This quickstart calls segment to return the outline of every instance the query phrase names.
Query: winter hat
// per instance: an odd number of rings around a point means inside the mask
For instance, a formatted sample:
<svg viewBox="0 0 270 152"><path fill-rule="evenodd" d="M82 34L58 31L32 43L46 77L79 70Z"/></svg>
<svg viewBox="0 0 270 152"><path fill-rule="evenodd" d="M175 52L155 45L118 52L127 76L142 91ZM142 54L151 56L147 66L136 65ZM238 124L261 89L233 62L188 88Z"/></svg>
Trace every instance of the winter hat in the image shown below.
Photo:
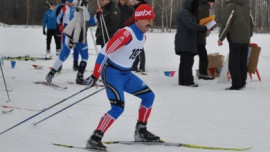
<svg viewBox="0 0 270 152"><path fill-rule="evenodd" d="M135 20L151 19L154 19L155 18L153 9L150 5L146 4L141 4L135 11Z"/></svg>
<svg viewBox="0 0 270 152"><path fill-rule="evenodd" d="M208 0L208 2L215 2L215 0Z"/></svg>
<svg viewBox="0 0 270 152"><path fill-rule="evenodd" d="M74 1L72 0L67 0L68 3L72 3Z"/></svg>

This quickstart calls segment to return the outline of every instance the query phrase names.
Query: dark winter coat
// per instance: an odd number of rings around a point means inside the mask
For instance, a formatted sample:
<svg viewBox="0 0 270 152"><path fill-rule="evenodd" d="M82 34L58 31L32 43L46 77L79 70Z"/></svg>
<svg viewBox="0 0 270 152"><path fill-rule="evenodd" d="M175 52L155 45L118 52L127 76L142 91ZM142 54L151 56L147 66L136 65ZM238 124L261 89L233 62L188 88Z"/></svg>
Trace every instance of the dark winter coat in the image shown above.
<svg viewBox="0 0 270 152"><path fill-rule="evenodd" d="M119 22L120 18L120 11L119 9L113 1L111 1L106 5L102 7L103 13L102 12L106 25L108 32L110 39L118 29ZM103 45L104 42L103 41L102 31L100 22L101 20L100 16L97 13L97 18L99 22L96 33L96 41L97 45ZM106 33L105 27L103 26L104 30L103 28L105 38L105 42L109 41L108 40Z"/></svg>
<svg viewBox="0 0 270 152"><path fill-rule="evenodd" d="M201 0L199 2L198 14L197 16L199 22L202 19L210 16L210 6L208 0ZM201 45L206 45L206 34L204 33L198 32L198 44Z"/></svg>
<svg viewBox="0 0 270 152"><path fill-rule="evenodd" d="M197 14L198 6L198 1L196 0L185 0L183 8L178 14L177 17L177 31L175 37L175 52L177 55L181 55L181 53L188 53L197 54L197 32L204 32L204 34L207 30L206 26L201 26L197 23L197 19L195 18L195 14Z"/></svg>
<svg viewBox="0 0 270 152"><path fill-rule="evenodd" d="M221 27L219 36L219 40L223 41L227 36L229 37L232 42L240 44L246 44L250 42L250 37L251 37L253 33L254 23L251 13L248 0L230 0L226 2L226 6L224 11L223 14L223 19L221 23Z"/></svg>
<svg viewBox="0 0 270 152"><path fill-rule="evenodd" d="M127 5L122 6L119 2L118 5L118 6L120 10L120 20L119 24L118 29L122 28L126 25L125 24L124 25L125 21L129 19L133 14L135 10L133 10L135 9Z"/></svg>

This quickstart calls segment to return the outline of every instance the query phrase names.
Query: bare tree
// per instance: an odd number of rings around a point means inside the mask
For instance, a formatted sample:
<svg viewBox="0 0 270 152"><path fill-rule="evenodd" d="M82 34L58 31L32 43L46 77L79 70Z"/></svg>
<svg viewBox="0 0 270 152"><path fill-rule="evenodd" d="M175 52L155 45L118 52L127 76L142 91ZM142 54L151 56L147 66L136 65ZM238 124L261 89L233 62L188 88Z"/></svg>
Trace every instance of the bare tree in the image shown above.
<svg viewBox="0 0 270 152"><path fill-rule="evenodd" d="M37 25L41 25L43 17L43 15L46 10L44 6L47 0L0 0L0 4L3 9L0 9L0 22L8 24L16 24ZM171 31L172 28L176 28L176 22L177 14L182 8L184 0L145 0L150 4L151 4L154 9L156 17L154 21L154 27L159 28L163 31ZM252 12L255 22L255 32L270 32L270 0L249 0ZM222 16L227 0L218 0L215 4L212 13L216 15L216 20L219 26ZM97 0L89 0L89 4L88 7L91 13L91 16L94 16L97 9ZM49 2L54 2L55 4L59 4L60 0L49 0Z"/></svg>

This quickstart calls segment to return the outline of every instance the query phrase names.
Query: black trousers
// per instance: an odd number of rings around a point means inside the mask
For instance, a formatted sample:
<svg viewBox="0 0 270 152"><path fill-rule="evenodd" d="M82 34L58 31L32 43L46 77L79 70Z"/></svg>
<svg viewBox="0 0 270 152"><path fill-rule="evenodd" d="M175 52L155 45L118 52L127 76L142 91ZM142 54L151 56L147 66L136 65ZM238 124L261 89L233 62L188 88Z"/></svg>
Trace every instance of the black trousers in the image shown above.
<svg viewBox="0 0 270 152"><path fill-rule="evenodd" d="M139 69L145 71L145 64L146 60L145 57L145 53L144 48L141 52L136 58L132 66L133 69L137 69L138 67L138 65L140 62Z"/></svg>
<svg viewBox="0 0 270 152"><path fill-rule="evenodd" d="M229 55L229 69L232 81L232 86L230 87L238 89L242 87L246 84L247 74L247 62L248 48L248 44L238 44L234 43L229 40L229 50L230 48Z"/></svg>
<svg viewBox="0 0 270 152"><path fill-rule="evenodd" d="M199 58L199 74L204 75L208 75L207 72L208 64L207 51L205 45L201 45L199 43L197 46Z"/></svg>
<svg viewBox="0 0 270 152"><path fill-rule="evenodd" d="M47 50L50 50L50 46L52 38L53 36L55 41L56 47L56 49L59 50L61 49L61 36L57 34L57 30L55 29L56 30L52 29L48 29L47 32L47 40L46 38L47 42L46 45L47 43Z"/></svg>
<svg viewBox="0 0 270 152"><path fill-rule="evenodd" d="M179 85L190 85L194 84L194 80L192 72L192 68L194 63L194 54L190 53L181 53L180 57L179 74Z"/></svg>

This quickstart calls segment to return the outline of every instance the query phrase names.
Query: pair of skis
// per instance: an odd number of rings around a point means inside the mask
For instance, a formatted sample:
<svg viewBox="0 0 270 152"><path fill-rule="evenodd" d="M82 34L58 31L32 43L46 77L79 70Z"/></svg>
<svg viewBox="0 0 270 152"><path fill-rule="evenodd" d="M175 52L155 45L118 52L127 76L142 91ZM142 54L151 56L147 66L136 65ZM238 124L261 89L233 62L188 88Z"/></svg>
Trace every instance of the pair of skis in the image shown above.
<svg viewBox="0 0 270 152"><path fill-rule="evenodd" d="M31 60L29 61L44 60L50 60L53 58L49 57L50 58L46 57L42 58L44 57L32 57L28 55L24 56L12 57L2 57L3 60L12 60L23 61L27 61Z"/></svg>
<svg viewBox="0 0 270 152"><path fill-rule="evenodd" d="M162 140L159 142L146 142L128 141L106 141L102 143L107 144L116 144L133 145L150 145L167 146L181 147L190 148L200 149L211 150L216 150L233 151L245 151L251 149L251 147L241 148L237 148L219 147L205 146L201 145L189 144L180 143L172 142L166 142ZM56 143L52 143L53 145L68 148L81 149L91 151L108 151L107 149L103 150L93 149L91 149L84 147L69 145Z"/></svg>
<svg viewBox="0 0 270 152"><path fill-rule="evenodd" d="M38 84L40 84L52 87L58 89L67 89L68 87L61 86L51 82L43 81L37 81L33 83ZM85 84L78 84L74 82L69 81L66 83L70 84L83 85L88 86ZM95 86L100 87L104 87L102 84L98 84Z"/></svg>

